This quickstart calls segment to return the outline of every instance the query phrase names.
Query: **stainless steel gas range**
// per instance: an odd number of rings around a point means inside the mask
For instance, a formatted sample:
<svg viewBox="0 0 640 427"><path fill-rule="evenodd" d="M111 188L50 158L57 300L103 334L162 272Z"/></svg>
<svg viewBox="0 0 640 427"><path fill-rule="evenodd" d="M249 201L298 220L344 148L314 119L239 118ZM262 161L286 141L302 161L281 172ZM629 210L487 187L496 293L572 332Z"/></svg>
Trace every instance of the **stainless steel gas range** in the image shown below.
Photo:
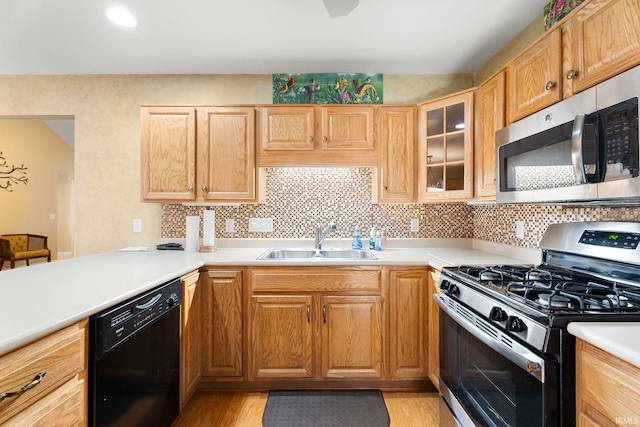
<svg viewBox="0 0 640 427"><path fill-rule="evenodd" d="M575 426L575 338L567 332L567 325L573 321L640 322L640 223L624 222L580 222L550 225L541 240L542 264L534 266L517 265L444 267L439 284L440 290L434 296L440 308L440 392L457 423L463 426Z"/></svg>

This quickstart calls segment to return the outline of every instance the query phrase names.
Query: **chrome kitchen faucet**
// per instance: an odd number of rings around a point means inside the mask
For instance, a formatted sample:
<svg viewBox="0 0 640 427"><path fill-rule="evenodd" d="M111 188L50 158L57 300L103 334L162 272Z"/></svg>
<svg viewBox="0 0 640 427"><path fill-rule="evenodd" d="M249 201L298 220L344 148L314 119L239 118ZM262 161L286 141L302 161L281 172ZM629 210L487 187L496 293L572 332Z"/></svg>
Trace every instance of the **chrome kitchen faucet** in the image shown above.
<svg viewBox="0 0 640 427"><path fill-rule="evenodd" d="M322 249L321 245L325 238L332 232L336 232L336 226L334 222L331 222L327 228L323 233L321 224L317 224L315 228L315 249L318 250Z"/></svg>

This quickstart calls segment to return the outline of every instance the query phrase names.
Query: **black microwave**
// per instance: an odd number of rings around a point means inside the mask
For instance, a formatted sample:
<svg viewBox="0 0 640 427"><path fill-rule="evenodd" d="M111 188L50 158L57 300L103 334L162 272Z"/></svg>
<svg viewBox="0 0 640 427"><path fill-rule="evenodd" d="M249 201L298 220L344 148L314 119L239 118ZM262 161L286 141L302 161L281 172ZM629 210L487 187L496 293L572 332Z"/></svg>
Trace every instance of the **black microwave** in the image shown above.
<svg viewBox="0 0 640 427"><path fill-rule="evenodd" d="M613 78L510 125L496 133L497 155L497 193L496 198L498 203L640 203L640 146L638 128L638 99L640 95L640 66Z"/></svg>

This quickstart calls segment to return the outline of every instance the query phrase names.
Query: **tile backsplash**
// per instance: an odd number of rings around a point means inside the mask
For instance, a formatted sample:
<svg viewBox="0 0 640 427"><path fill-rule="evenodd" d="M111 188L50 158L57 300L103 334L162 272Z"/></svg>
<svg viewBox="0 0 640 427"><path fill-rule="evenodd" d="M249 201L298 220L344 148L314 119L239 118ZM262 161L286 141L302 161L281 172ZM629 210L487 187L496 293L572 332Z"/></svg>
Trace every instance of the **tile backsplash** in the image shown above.
<svg viewBox="0 0 640 427"><path fill-rule="evenodd" d="M360 224L366 237L371 226L387 227L389 238L473 238L525 247L536 248L547 226L552 223L588 220L640 221L640 207L579 207L524 205L497 205L493 204L470 206L463 204L371 204L372 174L371 168L266 168L266 200L264 204L243 204L228 206L187 206L176 204L162 204L162 238L185 238L186 215L198 215L202 218L204 209L215 210L215 231L217 237L230 238L313 238L315 224L325 225L334 220L338 230L331 237L351 238L355 226ZM273 233L249 232L248 223L250 218L273 218ZM515 221L525 221L525 239L518 239L515 235ZM420 232L410 232L410 222L412 218L420 218ZM225 232L225 219L234 219L235 232Z"/></svg>

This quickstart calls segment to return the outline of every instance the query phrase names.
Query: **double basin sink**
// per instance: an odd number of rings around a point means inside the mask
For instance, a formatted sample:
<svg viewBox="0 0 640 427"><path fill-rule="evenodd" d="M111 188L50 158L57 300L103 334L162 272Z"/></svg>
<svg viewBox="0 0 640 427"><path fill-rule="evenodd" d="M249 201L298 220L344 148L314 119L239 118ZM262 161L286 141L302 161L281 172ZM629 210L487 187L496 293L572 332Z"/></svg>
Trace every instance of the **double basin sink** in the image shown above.
<svg viewBox="0 0 640 427"><path fill-rule="evenodd" d="M259 260L280 260L303 259L332 259L355 260L374 260L378 258L367 250L339 249L299 249L295 248L289 249L284 249L274 248L267 251L257 258Z"/></svg>

